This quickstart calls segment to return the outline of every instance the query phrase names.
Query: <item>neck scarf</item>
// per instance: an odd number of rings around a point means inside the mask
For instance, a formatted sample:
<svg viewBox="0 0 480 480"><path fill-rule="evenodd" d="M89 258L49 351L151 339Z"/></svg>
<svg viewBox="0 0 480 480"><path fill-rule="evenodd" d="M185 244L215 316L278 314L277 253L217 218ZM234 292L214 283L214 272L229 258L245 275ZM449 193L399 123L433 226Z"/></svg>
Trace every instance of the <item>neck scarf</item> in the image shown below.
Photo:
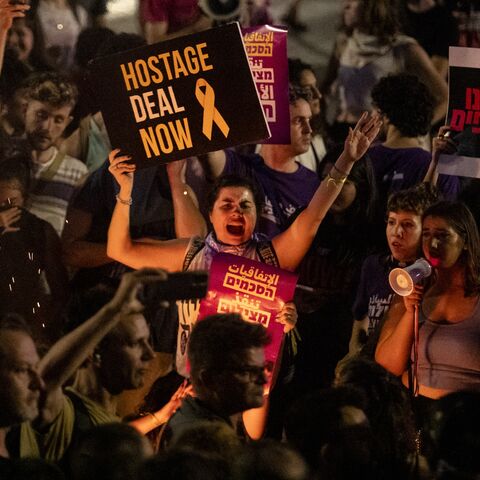
<svg viewBox="0 0 480 480"><path fill-rule="evenodd" d="M213 257L218 253L227 253L239 256L248 256L244 254L253 247L258 240L256 233L248 240L238 245L230 245L219 241L216 237L214 232L210 232L205 240L205 256L206 264L210 265Z"/></svg>

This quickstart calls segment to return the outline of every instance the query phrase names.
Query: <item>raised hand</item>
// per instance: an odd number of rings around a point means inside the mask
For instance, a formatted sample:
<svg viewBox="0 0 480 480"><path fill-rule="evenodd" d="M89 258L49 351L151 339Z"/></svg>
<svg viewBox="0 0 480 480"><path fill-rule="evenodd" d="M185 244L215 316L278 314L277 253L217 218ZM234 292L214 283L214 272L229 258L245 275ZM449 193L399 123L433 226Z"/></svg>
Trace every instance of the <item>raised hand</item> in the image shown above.
<svg viewBox="0 0 480 480"><path fill-rule="evenodd" d="M286 302L276 318L276 322L280 323L284 325L284 333L288 333L290 331L294 328L296 324L298 319L298 315L296 307L293 302Z"/></svg>
<svg viewBox="0 0 480 480"><path fill-rule="evenodd" d="M156 422L156 426L159 426L167 422L182 404L182 401L188 396L194 396L193 386L188 384L186 379L180 386L167 403L160 409L153 414L152 415Z"/></svg>
<svg viewBox="0 0 480 480"><path fill-rule="evenodd" d="M182 160L174 161L167 164L166 166L167 170L167 173L170 179L177 179L183 180L186 164L186 160Z"/></svg>
<svg viewBox="0 0 480 480"><path fill-rule="evenodd" d="M115 311L124 314L139 313L143 311L144 307L137 297L138 291L143 285L166 281L169 275L162 269L144 268L136 271L125 273L122 278L119 286L113 298L108 305Z"/></svg>
<svg viewBox="0 0 480 480"><path fill-rule="evenodd" d="M175 393L172 396L166 406L170 406L169 407L171 411L170 417L180 407L184 398L188 396L194 396L193 387L190 383L189 385L186 379L182 383Z"/></svg>
<svg viewBox="0 0 480 480"><path fill-rule="evenodd" d="M358 121L353 130L350 127L344 146L344 152L349 156L351 160L356 161L360 159L367 151L371 144L378 134L382 124L382 122L378 116L369 114L368 112L364 112Z"/></svg>
<svg viewBox="0 0 480 480"><path fill-rule="evenodd" d="M433 138L432 145L432 153L435 158L438 159L438 156L443 153L446 154L451 154L455 153L457 149L457 145L455 141L450 137L451 130L449 126L441 126L437 136Z"/></svg>
<svg viewBox="0 0 480 480"><path fill-rule="evenodd" d="M15 206L11 206L13 207L7 209L0 212L0 233L3 234L9 233L18 232L21 228L12 226L21 218L21 213L22 213L20 208Z"/></svg>
<svg viewBox="0 0 480 480"><path fill-rule="evenodd" d="M12 4L9 0L0 0L0 33L8 31L11 27L13 23L13 18L20 18L25 16L25 12L30 9L30 5L23 3L16 3Z"/></svg>
<svg viewBox="0 0 480 480"><path fill-rule="evenodd" d="M131 156L127 155L120 155L120 149L115 149L110 152L108 159L109 158L110 165L109 170L111 174L112 174L122 190L128 190L130 193L133 185L134 173L136 166L127 162L131 161Z"/></svg>

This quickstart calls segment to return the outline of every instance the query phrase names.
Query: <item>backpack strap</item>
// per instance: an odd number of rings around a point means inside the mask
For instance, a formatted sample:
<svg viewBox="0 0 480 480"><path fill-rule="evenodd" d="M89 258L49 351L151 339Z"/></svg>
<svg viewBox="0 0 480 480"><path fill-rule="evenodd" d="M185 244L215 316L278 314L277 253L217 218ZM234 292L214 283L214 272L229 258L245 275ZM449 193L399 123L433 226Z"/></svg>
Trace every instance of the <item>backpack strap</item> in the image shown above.
<svg viewBox="0 0 480 480"><path fill-rule="evenodd" d="M263 241L258 243L257 247L257 251L262 261L268 265L279 267L279 263L278 258L271 242L272 241Z"/></svg>
<svg viewBox="0 0 480 480"><path fill-rule="evenodd" d="M41 181L50 182L56 174L61 164L65 157L66 153L59 150L56 155L51 165L36 178L32 174L31 180L30 191L34 192L37 184Z"/></svg>
<svg viewBox="0 0 480 480"><path fill-rule="evenodd" d="M205 245L205 240L199 237L195 237L192 241L188 251L185 256L182 268L182 271L187 271L193 259L197 254Z"/></svg>
<svg viewBox="0 0 480 480"><path fill-rule="evenodd" d="M56 174L60 167L60 166L64 159L66 155L66 153L61 151L58 151L51 165L40 175L40 179L46 181L46 182L50 182Z"/></svg>
<svg viewBox="0 0 480 480"><path fill-rule="evenodd" d="M88 412L88 410L83 401L73 392L69 390L65 390L64 393L71 401L74 409L74 421L71 440L63 456L59 461L58 464L63 471L70 474L70 463L72 454L78 447L82 437L84 434L95 426Z"/></svg>
<svg viewBox="0 0 480 480"><path fill-rule="evenodd" d="M73 392L67 389L64 393L72 402L74 409L75 417L74 421L74 425L71 444L72 444L76 436L81 436L81 434L87 431L95 426L88 412L88 410L83 401Z"/></svg>

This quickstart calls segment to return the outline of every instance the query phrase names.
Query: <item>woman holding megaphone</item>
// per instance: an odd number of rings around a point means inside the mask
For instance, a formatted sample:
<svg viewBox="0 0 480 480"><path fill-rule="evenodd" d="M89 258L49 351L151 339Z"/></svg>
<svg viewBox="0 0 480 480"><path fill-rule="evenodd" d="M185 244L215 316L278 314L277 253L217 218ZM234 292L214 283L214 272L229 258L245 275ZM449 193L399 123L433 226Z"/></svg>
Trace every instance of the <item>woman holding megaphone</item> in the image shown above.
<svg viewBox="0 0 480 480"><path fill-rule="evenodd" d="M417 378L413 380L417 387L415 393L430 398L438 398L453 391L464 390L480 390L480 242L478 230L473 216L466 206L458 202L440 202L425 210L422 227L422 245L425 258L433 268L432 275L424 280L424 285L417 284L411 294L403 298L397 297L391 306L381 333L375 356L377 362L393 373L402 377L404 384L411 386L407 373L413 351L419 352L416 369ZM417 310L419 326L418 345L415 345L415 310Z"/></svg>

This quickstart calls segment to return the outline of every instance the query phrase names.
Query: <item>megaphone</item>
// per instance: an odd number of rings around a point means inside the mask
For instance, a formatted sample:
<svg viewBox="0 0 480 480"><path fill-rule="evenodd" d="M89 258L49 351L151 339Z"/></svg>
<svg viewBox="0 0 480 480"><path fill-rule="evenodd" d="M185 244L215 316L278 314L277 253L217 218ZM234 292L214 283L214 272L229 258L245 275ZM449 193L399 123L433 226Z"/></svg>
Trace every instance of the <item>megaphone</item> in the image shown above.
<svg viewBox="0 0 480 480"><path fill-rule="evenodd" d="M432 272L432 267L426 259L421 258L416 260L413 264L405 268L396 268L391 271L389 275L389 283L392 289L400 296L409 296L413 291L415 285L425 278L429 277Z"/></svg>

